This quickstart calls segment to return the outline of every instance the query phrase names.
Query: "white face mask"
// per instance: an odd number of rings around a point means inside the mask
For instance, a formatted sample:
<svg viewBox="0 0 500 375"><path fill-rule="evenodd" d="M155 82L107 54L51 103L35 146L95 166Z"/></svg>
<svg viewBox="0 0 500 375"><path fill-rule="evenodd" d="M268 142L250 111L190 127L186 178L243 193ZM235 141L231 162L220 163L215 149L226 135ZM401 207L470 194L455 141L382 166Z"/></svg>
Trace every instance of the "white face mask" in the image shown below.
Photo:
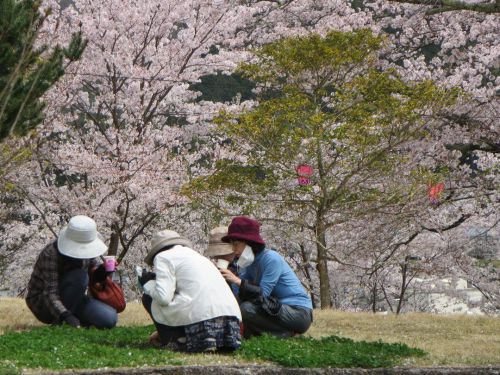
<svg viewBox="0 0 500 375"><path fill-rule="evenodd" d="M243 268L247 267L253 263L255 257L251 247L247 245L246 246L242 253L239 257L237 261L237 263L238 267Z"/></svg>

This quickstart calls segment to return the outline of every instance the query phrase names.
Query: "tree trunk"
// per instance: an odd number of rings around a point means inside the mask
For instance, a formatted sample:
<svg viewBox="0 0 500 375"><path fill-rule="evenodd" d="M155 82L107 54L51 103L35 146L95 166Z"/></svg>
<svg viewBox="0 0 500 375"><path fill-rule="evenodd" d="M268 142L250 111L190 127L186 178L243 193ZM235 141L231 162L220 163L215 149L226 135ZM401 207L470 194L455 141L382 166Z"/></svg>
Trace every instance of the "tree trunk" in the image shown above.
<svg viewBox="0 0 500 375"><path fill-rule="evenodd" d="M308 266L303 267L304 273L305 276L308 284L309 285L310 295L312 302L313 308L317 307L316 306L315 297L313 292L313 288L314 284L312 280L311 274L309 270L309 264L306 265ZM305 264L309 261L308 257L306 256L305 247L303 244L300 244L301 255L302 263Z"/></svg>
<svg viewBox="0 0 500 375"><path fill-rule="evenodd" d="M399 295L399 299L396 311L396 314L399 315L403 306L403 301L405 297L405 295L407 284L407 277L408 263L408 259L406 256L404 264L401 266L402 270L402 279L400 291Z"/></svg>
<svg viewBox="0 0 500 375"><path fill-rule="evenodd" d="M108 255L112 255L116 256L118 251L119 237L118 233L115 231L113 231L110 238L110 243L108 249Z"/></svg>
<svg viewBox="0 0 500 375"><path fill-rule="evenodd" d="M376 313L377 309L376 310L377 304L377 282L375 281L373 285L372 292L372 312L375 313Z"/></svg>
<svg viewBox="0 0 500 375"><path fill-rule="evenodd" d="M378 275L376 271L373 276L373 286L371 289L371 299L372 297L371 306L372 313L376 313L377 301L377 285Z"/></svg>
<svg viewBox="0 0 500 375"><path fill-rule="evenodd" d="M332 307L330 292L330 287L328 271L326 238L324 224L324 223L320 215L317 221L317 240L316 238L318 258L317 263L317 270L319 275L320 283L320 297L321 309L326 309Z"/></svg>

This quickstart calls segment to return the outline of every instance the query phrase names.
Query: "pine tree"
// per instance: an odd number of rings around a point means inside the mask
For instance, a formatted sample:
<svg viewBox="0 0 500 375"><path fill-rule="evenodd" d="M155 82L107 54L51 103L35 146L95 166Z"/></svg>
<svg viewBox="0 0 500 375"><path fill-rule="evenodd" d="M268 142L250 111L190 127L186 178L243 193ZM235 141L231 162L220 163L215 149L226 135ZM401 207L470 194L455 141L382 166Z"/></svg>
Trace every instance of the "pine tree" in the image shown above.
<svg viewBox="0 0 500 375"><path fill-rule="evenodd" d="M39 99L64 73L67 64L80 58L87 43L79 32L74 33L71 41L65 49L57 45L51 49L48 45L35 46L39 32L44 22L50 14L50 9L41 14L40 1L26 0L1 0L0 5L0 141L11 135L22 135L42 122L44 103Z"/></svg>

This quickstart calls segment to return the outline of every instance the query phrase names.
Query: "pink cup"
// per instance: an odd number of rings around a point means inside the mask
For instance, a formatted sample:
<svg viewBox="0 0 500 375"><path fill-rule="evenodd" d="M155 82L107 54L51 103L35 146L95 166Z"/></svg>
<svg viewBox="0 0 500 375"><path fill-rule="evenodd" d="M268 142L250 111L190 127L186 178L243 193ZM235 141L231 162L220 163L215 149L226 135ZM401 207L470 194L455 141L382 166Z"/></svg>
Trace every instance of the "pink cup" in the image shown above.
<svg viewBox="0 0 500 375"><path fill-rule="evenodd" d="M116 269L117 264L116 257L114 256L104 256L104 263L105 271L108 272L114 272Z"/></svg>

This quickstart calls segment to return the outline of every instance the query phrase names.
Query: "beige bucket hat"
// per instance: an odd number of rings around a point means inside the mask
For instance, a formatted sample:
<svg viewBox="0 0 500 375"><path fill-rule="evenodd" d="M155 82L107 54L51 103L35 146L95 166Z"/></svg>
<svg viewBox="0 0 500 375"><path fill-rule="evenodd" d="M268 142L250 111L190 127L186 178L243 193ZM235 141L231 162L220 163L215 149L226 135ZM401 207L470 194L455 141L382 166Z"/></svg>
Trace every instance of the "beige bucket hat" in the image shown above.
<svg viewBox="0 0 500 375"><path fill-rule="evenodd" d="M192 248L192 243L187 239L180 236L177 232L170 230L163 230L156 233L153 237L151 241L151 249L145 258L145 263L149 265L153 265L153 260L156 254L164 248L168 246L175 245L180 245Z"/></svg>
<svg viewBox="0 0 500 375"><path fill-rule="evenodd" d="M231 244L221 241L222 237L227 235L228 231L228 226L221 226L213 229L209 232L209 241L207 250L204 253L205 256L211 257L216 256L227 255L233 253L232 246Z"/></svg>
<svg viewBox="0 0 500 375"><path fill-rule="evenodd" d="M102 237L97 230L95 221L89 217L82 215L78 215L71 218L68 223L60 232L57 241L57 246L60 253L71 258L82 259L90 259L95 258L105 253L109 247L102 241Z"/></svg>

